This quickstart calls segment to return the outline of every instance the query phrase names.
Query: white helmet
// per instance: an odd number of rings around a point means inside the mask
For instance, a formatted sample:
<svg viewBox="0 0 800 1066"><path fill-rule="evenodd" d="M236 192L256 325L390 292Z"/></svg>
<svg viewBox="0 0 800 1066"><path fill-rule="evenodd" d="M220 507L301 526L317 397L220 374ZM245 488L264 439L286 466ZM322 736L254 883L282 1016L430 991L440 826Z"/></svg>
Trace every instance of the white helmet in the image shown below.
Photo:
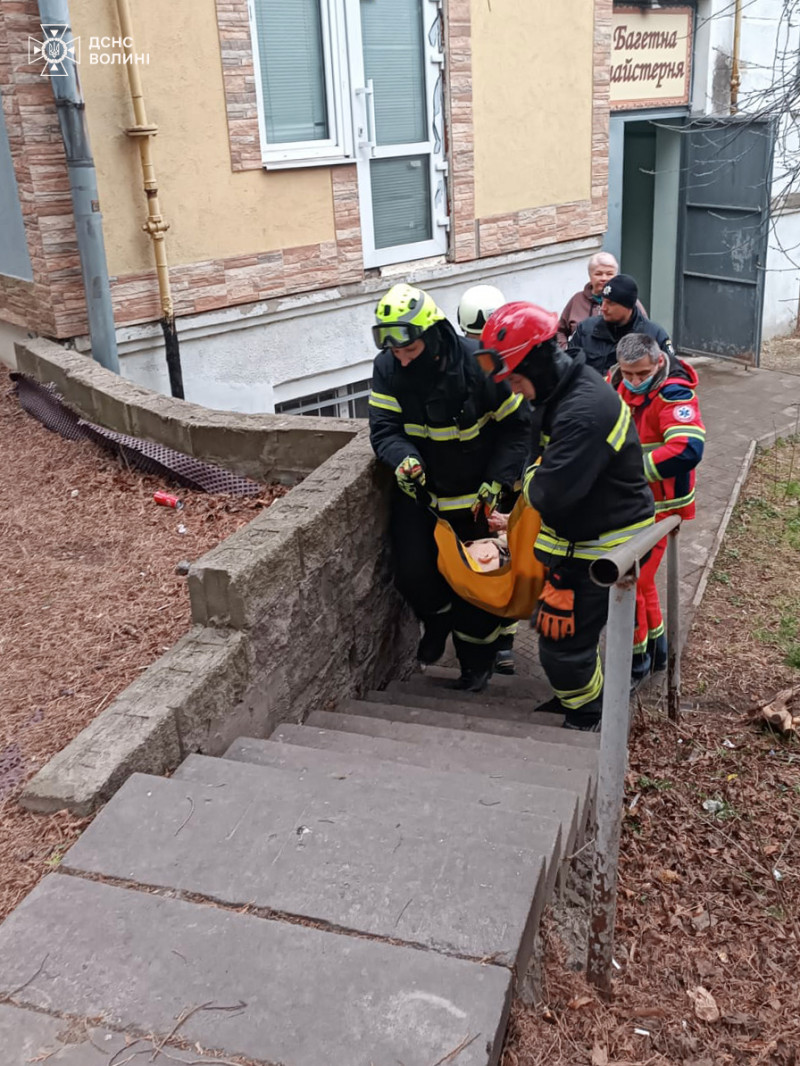
<svg viewBox="0 0 800 1066"><path fill-rule="evenodd" d="M463 332L468 336L479 337L486 322L492 313L507 302L499 288L488 285L478 285L470 288L463 294L458 309L459 324Z"/></svg>

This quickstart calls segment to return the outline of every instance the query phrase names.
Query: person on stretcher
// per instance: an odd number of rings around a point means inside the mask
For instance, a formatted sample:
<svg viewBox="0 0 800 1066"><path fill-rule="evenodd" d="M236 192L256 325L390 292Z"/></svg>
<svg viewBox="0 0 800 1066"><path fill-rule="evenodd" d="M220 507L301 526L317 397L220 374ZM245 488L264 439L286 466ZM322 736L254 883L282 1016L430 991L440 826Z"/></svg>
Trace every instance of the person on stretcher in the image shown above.
<svg viewBox="0 0 800 1066"><path fill-rule="evenodd" d="M464 547L467 553L483 572L498 570L510 560L510 555L507 538L503 533L498 536L465 542ZM508 518L504 514L502 518Z"/></svg>

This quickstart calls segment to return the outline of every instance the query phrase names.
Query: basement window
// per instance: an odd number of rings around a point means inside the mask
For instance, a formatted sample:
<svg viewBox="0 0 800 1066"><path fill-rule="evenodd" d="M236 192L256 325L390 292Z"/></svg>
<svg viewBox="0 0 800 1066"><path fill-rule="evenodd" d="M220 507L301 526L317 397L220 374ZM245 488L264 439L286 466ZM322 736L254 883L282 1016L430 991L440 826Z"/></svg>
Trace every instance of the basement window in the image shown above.
<svg viewBox="0 0 800 1066"><path fill-rule="evenodd" d="M275 404L275 414L309 415L326 417L368 418L368 403L371 387L371 379L365 379L348 385L315 393L280 403Z"/></svg>

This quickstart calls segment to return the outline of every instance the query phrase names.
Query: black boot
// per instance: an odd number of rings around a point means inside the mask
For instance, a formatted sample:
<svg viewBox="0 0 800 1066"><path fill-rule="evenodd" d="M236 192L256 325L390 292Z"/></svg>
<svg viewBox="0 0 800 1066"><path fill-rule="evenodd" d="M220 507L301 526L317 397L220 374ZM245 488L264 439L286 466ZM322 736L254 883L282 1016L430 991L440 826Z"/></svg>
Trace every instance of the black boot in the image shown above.
<svg viewBox="0 0 800 1066"><path fill-rule="evenodd" d="M509 675L514 675L515 671L515 659L513 650L511 648L498 650L495 661L495 670L498 674Z"/></svg>
<svg viewBox="0 0 800 1066"><path fill-rule="evenodd" d="M652 672L660 672L667 669L668 649L666 635L662 633L655 639L648 641L647 650L650 657Z"/></svg>
<svg viewBox="0 0 800 1066"><path fill-rule="evenodd" d="M647 651L644 652L635 652L632 657L631 676L631 691L633 691L650 675L651 669L651 661L650 656Z"/></svg>
<svg viewBox="0 0 800 1066"><path fill-rule="evenodd" d="M426 617L423 621L424 630L417 649L417 660L424 665L429 665L438 661L444 653L448 636L451 630L451 611L447 611Z"/></svg>
<svg viewBox="0 0 800 1066"><path fill-rule="evenodd" d="M488 669L481 671L462 667L461 671L461 675L456 681L452 682L452 688L458 690L478 693L483 691L487 688L493 672L492 665Z"/></svg>
<svg viewBox="0 0 800 1066"><path fill-rule="evenodd" d="M534 708L535 713L550 713L560 715L565 715L566 710L557 695L550 698L550 699Z"/></svg>
<svg viewBox="0 0 800 1066"><path fill-rule="evenodd" d="M600 732L602 707L602 695L579 708L575 709L567 709L563 729L591 732Z"/></svg>

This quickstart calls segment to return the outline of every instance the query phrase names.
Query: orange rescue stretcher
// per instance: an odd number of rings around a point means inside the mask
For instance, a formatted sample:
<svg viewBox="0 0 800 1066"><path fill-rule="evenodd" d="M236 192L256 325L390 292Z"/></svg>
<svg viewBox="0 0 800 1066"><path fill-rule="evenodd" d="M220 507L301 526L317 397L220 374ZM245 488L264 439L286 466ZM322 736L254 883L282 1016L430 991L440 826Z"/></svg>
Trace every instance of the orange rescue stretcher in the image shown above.
<svg viewBox="0 0 800 1066"><path fill-rule="evenodd" d="M448 522L438 515L434 534L438 550L438 568L452 589L466 601L493 614L510 619L523 619L531 617L545 581L545 568L535 557L533 547L541 525L539 513L528 506L520 495L509 517L507 533L510 560L496 570L484 571L470 556Z"/></svg>

